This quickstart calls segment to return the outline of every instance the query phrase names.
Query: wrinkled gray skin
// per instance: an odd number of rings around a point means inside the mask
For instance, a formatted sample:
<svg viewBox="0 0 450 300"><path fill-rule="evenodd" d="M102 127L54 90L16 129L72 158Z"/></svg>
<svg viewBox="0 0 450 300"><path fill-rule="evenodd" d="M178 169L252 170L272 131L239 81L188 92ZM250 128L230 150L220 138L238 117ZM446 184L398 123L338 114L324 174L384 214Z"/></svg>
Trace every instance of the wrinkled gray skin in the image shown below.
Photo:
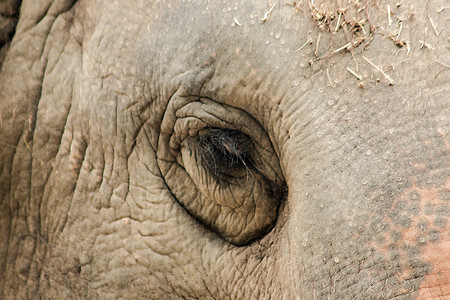
<svg viewBox="0 0 450 300"><path fill-rule="evenodd" d="M350 23L338 28L336 16L328 25L326 13L336 12L336 4L315 1L314 8L303 2L299 10L283 2L251 1L108 1L28 0L20 5L14 1L1 2L0 154L0 299L44 298L263 299L422 299L450 296L450 239L449 102L448 7L441 9L441 1L405 1L399 6L382 0L366 6L344 1L341 7L350 7L341 17ZM364 19L364 28L352 33L351 18ZM339 48L366 35L361 44ZM275 3L265 22L260 21ZM391 24L386 14L389 3Z"/></svg>

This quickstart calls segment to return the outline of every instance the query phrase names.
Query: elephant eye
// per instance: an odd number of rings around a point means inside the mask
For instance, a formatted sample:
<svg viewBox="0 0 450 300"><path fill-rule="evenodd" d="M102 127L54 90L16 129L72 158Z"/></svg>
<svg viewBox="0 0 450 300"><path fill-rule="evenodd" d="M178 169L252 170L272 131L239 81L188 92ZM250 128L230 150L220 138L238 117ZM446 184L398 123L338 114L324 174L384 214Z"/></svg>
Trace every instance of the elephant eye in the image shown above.
<svg viewBox="0 0 450 300"><path fill-rule="evenodd" d="M199 139L201 160L211 174L219 179L244 176L256 168L255 164L251 157L251 153L254 148L251 138L239 131L230 129L208 128L199 132Z"/></svg>
<svg viewBox="0 0 450 300"><path fill-rule="evenodd" d="M254 118L242 110L203 98L198 100L174 96L167 109L162 121L157 153L160 171L168 188L179 204L187 210L189 214L229 242L239 246L248 244L264 236L274 225L277 219L278 209L282 199L286 193L286 184L283 178L278 158L266 131Z"/></svg>

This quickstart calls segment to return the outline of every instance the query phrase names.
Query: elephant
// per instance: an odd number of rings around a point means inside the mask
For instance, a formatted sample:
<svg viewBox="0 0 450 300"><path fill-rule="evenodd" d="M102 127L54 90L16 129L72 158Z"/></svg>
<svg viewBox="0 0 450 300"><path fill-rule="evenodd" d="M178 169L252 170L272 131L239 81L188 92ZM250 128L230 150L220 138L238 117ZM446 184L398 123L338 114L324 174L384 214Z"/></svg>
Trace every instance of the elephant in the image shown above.
<svg viewBox="0 0 450 300"><path fill-rule="evenodd" d="M5 0L0 5L0 299L447 299L450 295L450 182L449 24L448 10L441 1L399 0L220 1L198 0L169 1L129 0L53 0L29 1Z"/></svg>

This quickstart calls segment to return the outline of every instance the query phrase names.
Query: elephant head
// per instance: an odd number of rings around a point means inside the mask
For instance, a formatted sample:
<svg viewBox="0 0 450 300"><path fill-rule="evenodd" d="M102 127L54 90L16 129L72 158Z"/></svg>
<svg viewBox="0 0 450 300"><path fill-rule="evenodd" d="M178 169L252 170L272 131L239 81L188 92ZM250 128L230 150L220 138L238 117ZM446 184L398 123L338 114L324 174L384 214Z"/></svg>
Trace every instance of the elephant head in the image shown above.
<svg viewBox="0 0 450 300"><path fill-rule="evenodd" d="M450 187L448 9L438 1L293 1L150 1L146 0L112 1L59 0L11 1L0 3L0 299L20 298L283 299L410 299L450 297Z"/></svg>

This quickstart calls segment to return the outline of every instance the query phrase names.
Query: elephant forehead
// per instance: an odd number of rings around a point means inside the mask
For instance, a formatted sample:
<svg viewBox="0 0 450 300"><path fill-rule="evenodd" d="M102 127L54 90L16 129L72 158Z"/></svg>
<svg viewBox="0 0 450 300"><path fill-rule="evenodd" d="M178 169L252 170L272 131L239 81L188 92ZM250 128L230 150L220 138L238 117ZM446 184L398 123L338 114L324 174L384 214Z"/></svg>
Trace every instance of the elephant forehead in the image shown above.
<svg viewBox="0 0 450 300"><path fill-rule="evenodd" d="M445 66L445 36L427 32L427 47L419 29L430 17L425 13L415 11L407 5L392 8L391 21L386 15L387 3L365 7L350 6L348 10L341 10L338 4L324 1L304 5L242 1L232 3L193 1L150 4L144 1L132 1L122 8L134 14L125 14L113 4L103 7L105 17L91 16L98 24L92 27L88 39L85 60L84 68L90 84L97 79L100 92L118 94L123 107L135 102L159 101L163 108L175 90L182 88L188 94L199 95L243 109L256 118L268 132L283 163L319 153L329 153L339 149L347 149L354 166L371 162L363 153L382 153L392 148L400 151L411 151L413 146L401 136L415 130L423 133L422 142L439 131L448 131L448 125L442 123L448 112L445 96L448 92L448 73ZM442 21L442 15L435 15L434 22ZM400 37L409 42L402 46ZM403 24L393 26L394 20ZM383 149L382 144L392 145ZM394 41L390 33L396 33ZM100 99L114 99L108 96Z"/></svg>
<svg viewBox="0 0 450 300"><path fill-rule="evenodd" d="M201 1L195 2L148 3L144 1L130 1L130 5L126 5L120 9L130 10L129 14L115 8L114 3L101 8L106 13L100 18L95 15L87 45L86 61L92 61L91 74L109 75L114 74L121 86L126 85L130 78L138 78L152 89L165 92L174 83L188 85L216 100L246 109L268 128L274 113L302 105L316 98L318 103L310 103L302 109L308 114L307 108L322 103L343 103L358 106L361 100L389 100L390 107L386 109L387 101L370 102L375 110L404 109L406 103L418 102L431 98L438 99L427 86L433 81L434 86L444 85L448 76L445 65L445 37L427 33L427 46L433 45L433 50L427 48L419 31L424 22L429 22L427 14L414 11L407 5L391 8L397 19L389 20L386 16L386 5L363 7L350 6L344 13L337 4L324 1L314 4L304 5L277 3L273 5L263 2L242 1L233 3L209 3ZM158 99L163 102L168 100L168 96L164 95ZM432 65L425 63L431 58L436 62ZM393 25L394 21L402 23L401 28ZM442 16L438 15L434 19L437 23ZM391 36L394 32L397 39L393 41ZM136 85L129 84L128 91ZM90 64L84 64L87 72Z"/></svg>

